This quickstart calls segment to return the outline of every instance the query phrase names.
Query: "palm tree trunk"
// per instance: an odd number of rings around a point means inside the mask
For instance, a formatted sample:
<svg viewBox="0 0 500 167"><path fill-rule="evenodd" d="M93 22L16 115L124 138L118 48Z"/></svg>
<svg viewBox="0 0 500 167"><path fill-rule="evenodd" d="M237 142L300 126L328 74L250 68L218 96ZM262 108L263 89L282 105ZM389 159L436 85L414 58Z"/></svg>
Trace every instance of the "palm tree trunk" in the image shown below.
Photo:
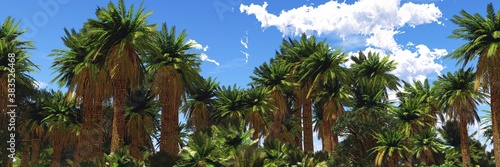
<svg viewBox="0 0 500 167"><path fill-rule="evenodd" d="M389 163L389 167L398 167L399 155L398 157L397 152L396 154L394 151L393 156L389 157L389 161L390 161Z"/></svg>
<svg viewBox="0 0 500 167"><path fill-rule="evenodd" d="M30 146L29 137L28 135L23 135L23 140L22 142L24 146L23 149L23 153L21 157L21 166L28 166L29 162L29 157L30 153L29 146Z"/></svg>
<svg viewBox="0 0 500 167"><path fill-rule="evenodd" d="M161 95L160 96L162 104L162 111L161 115L162 119L161 124L160 149L160 151L164 152L168 155L172 157L177 157L179 150L178 139L179 141L178 126L178 111L177 100L175 95L175 90L170 89ZM168 92L173 90L174 92ZM168 96L173 95L175 96Z"/></svg>
<svg viewBox="0 0 500 167"><path fill-rule="evenodd" d="M275 111L273 115L274 120L273 121L273 125L271 131L271 139L282 141L282 137L280 137L281 133L281 124L282 117L281 119L281 115L282 114L276 113L281 111L279 111Z"/></svg>
<svg viewBox="0 0 500 167"><path fill-rule="evenodd" d="M461 146L460 145L462 156L462 166L465 167L471 166L471 160L469 146L469 140L467 126L467 119L465 116L461 116L464 115L466 115L462 113L460 116L459 129L460 136L460 140ZM466 112L464 111L463 111L461 112Z"/></svg>
<svg viewBox="0 0 500 167"><path fill-rule="evenodd" d="M40 150L40 142L41 142L39 138L35 137L32 140L32 144L31 161L29 162L34 162L38 161L38 158Z"/></svg>
<svg viewBox="0 0 500 167"><path fill-rule="evenodd" d="M490 97L491 103L492 124L493 134L493 145L494 145L493 149L495 157L495 165L496 167L500 167L500 126L499 128L500 120L500 87L500 72L497 71L500 70L500 69L497 65L493 65L493 67L490 72L490 87L491 99Z"/></svg>
<svg viewBox="0 0 500 167"><path fill-rule="evenodd" d="M125 129L125 97L126 91L125 82L122 78L121 74L118 73L116 77L115 87L113 91L113 105L114 113L112 127L112 136L111 147L110 152L113 153L124 145Z"/></svg>
<svg viewBox="0 0 500 167"><path fill-rule="evenodd" d="M92 134L93 142L92 142L94 147L92 149L92 153L91 157L98 157L102 156L103 131L102 127L103 113L102 97L95 97L94 100L92 115L92 123L93 127L95 127Z"/></svg>
<svg viewBox="0 0 500 167"><path fill-rule="evenodd" d="M93 144L92 139L90 133L92 133L93 129L92 120L92 107L93 109L92 98L89 92L88 91L84 91L83 96L83 109L82 118L83 116L82 122L81 133L79 136L78 143L75 150L75 156L77 161L76 165L81 160L86 160L90 159L91 156L92 158ZM88 77L86 79L84 84L84 89L89 90L90 90Z"/></svg>
<svg viewBox="0 0 500 167"><path fill-rule="evenodd" d="M323 151L330 153L332 152L332 148L331 144L332 144L331 138L330 127L330 121L324 120L323 119L322 130L322 147ZM322 112L325 113L325 111Z"/></svg>
<svg viewBox="0 0 500 167"><path fill-rule="evenodd" d="M53 150L52 165L50 166L55 167L60 167L61 165L61 158L62 150L63 150L62 146L58 144L54 144L53 146Z"/></svg>
<svg viewBox="0 0 500 167"><path fill-rule="evenodd" d="M303 111L303 115L304 115L303 119L304 143L304 151L309 152L314 152L313 140L312 123L312 100L311 98L307 98L304 104Z"/></svg>
<svg viewBox="0 0 500 167"><path fill-rule="evenodd" d="M137 160L142 160L141 153L139 151L139 145L138 143L139 137L135 136L135 138L133 135L130 146L130 150L129 151L131 156Z"/></svg>
<svg viewBox="0 0 500 167"><path fill-rule="evenodd" d="M331 150L334 151L337 147L339 143L339 139L337 134L333 131L333 128L338 118L342 115L344 110L341 104L336 100L334 102L333 100L334 108L335 108L333 113L332 114L332 118L330 123L331 123L331 142L332 140L331 148L332 146Z"/></svg>
<svg viewBox="0 0 500 167"><path fill-rule="evenodd" d="M80 162L79 147L80 142L81 138L80 135L81 137L81 133L77 138L77 142L75 143L73 147L74 147L73 150L74 148L73 152L74 150L73 159L73 166L78 166Z"/></svg>
<svg viewBox="0 0 500 167"><path fill-rule="evenodd" d="M302 127L302 110L301 108L302 106L298 98L295 98L294 101L294 109L296 109L295 113L294 114L295 117L298 118L299 121L298 122L299 126ZM296 139L296 147L297 147L301 150L303 150L302 137L303 137L302 132L301 130L297 135L295 139Z"/></svg>
<svg viewBox="0 0 500 167"><path fill-rule="evenodd" d="M332 132L331 128L332 124L332 116L333 114L331 110L332 110L332 106L333 107L331 102L327 102L323 107L322 115L323 115L322 131L322 143L323 151L330 153L332 152Z"/></svg>

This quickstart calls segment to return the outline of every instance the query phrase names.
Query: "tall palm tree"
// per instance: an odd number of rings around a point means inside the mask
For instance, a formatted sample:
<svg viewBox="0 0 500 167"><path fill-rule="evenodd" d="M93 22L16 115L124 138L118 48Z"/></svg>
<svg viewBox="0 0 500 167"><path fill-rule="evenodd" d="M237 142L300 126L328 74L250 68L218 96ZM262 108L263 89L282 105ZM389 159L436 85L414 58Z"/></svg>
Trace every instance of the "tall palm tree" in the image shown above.
<svg viewBox="0 0 500 167"><path fill-rule="evenodd" d="M373 136L377 140L378 146L371 149L373 153L377 152L375 161L375 165L380 166L382 165L385 159L386 164L390 167L394 167L398 166L399 160L401 157L402 159L405 152L409 152L409 149L405 145L406 136L402 132L391 130L392 131L387 131L381 134L378 133Z"/></svg>
<svg viewBox="0 0 500 167"><path fill-rule="evenodd" d="M458 120L459 124L460 142L461 140L460 146L462 154L462 163L464 167L471 165L469 145L469 137L467 127L468 124L472 124L480 120L477 111L477 105L484 102L487 95L478 91L474 90L474 86L475 74L470 67L466 70L461 69L453 73L449 72L445 75L439 76L436 85L440 90L441 99L439 103L442 108L450 119Z"/></svg>
<svg viewBox="0 0 500 167"><path fill-rule="evenodd" d="M289 81L291 69L287 63L283 61L277 61L269 64L265 63L254 69L254 74L257 76L249 76L253 80L250 84L252 85L266 87L271 91L270 96L273 100L272 104L276 107L273 111L273 115L272 116L273 120L273 124L270 130L270 137L274 139L281 140L280 137L281 132L282 120L287 110L286 94L295 84Z"/></svg>
<svg viewBox="0 0 500 167"><path fill-rule="evenodd" d="M155 52L154 46L152 41L156 35L156 24L147 24L147 18L152 12L145 13L141 3L136 12L133 5L127 10L123 0L119 0L118 6L111 2L108 4L107 8L99 8L96 12L97 19L90 19L84 24L88 31L89 38L93 39L95 47L92 48L91 54L93 61L100 58L104 63L104 68L108 72L113 89L108 90L113 92L113 106L114 110L111 149L111 153L124 145L125 129L125 110L126 90L127 86L132 88L140 84L143 78L142 74L143 70L141 61L138 55L144 55Z"/></svg>
<svg viewBox="0 0 500 167"><path fill-rule="evenodd" d="M127 100L126 121L126 134L129 139L130 143L129 151L131 156L137 160L143 160L144 149L140 149L145 146L146 148L149 146L149 150L155 150L151 147L153 144L151 137L155 131L156 125L155 127L156 121L158 117L156 104L154 100L154 96L151 95L151 91L147 86L137 88L129 91Z"/></svg>
<svg viewBox="0 0 500 167"><path fill-rule="evenodd" d="M19 29L20 24L11 17L10 16L5 19L0 28L0 85L5 85L0 90L0 94L5 97L0 103L0 126L5 127L0 129L0 138L9 138L7 131L7 120L4 116L10 109L6 106L10 104L20 106L22 99L31 95L35 91L36 87L35 79L31 77L28 73L35 72L38 67L29 60L30 56L28 52L29 50L34 49L32 41L24 41L20 39L20 36L27 31ZM0 153L2 162L5 163L12 163L12 159L6 157L7 155ZM7 147L5 143L1 143L0 147ZM18 110L22 109L21 106Z"/></svg>
<svg viewBox="0 0 500 167"><path fill-rule="evenodd" d="M43 120L46 116L44 112L39 112L43 110L43 104L45 104L47 99L49 99L49 92L45 90L37 90L36 94L31 97L31 102L27 104L21 118L19 118L19 124L21 135L28 137L30 142L31 152L30 163L37 162L40 154L41 144L42 146L42 140L45 134L46 129L44 125Z"/></svg>
<svg viewBox="0 0 500 167"><path fill-rule="evenodd" d="M49 141L54 150L52 160L52 166L56 167L61 166L61 158L62 152L65 147L73 145L77 140L78 135L77 135L80 131L80 124L77 117L79 112L77 106L75 106L74 98L66 100L66 96L60 91L56 91L58 92L52 90L50 93L51 94L50 99L47 99L42 111L46 113L46 117L42 121L47 127L46 137Z"/></svg>
<svg viewBox="0 0 500 167"><path fill-rule="evenodd" d="M19 27L21 25L9 16L4 21L0 28L0 59L1 57L0 66L0 84L4 86L0 90L0 94L7 96L9 89L13 89L12 84L15 84L16 91L16 95L20 95L25 92L22 90L29 91L35 89L36 84L35 79L28 75L29 72L35 72L38 67L29 60L30 56L28 52L29 50L34 49L32 41L21 41L20 36L28 30L20 30ZM15 103L15 101L2 100L0 104L3 110L7 103ZM3 111L0 115L0 121L5 113ZM15 83L11 81L14 76L15 78ZM10 96L8 98L15 98L17 97Z"/></svg>
<svg viewBox="0 0 500 167"><path fill-rule="evenodd" d="M157 51L144 57L147 72L153 77L152 84L152 94L158 95L161 106L161 124L160 151L165 152L171 156L176 156L179 151L179 146L177 142L171 142L178 140L178 126L179 122L178 118L179 110L182 102L186 97L186 93L191 94L195 93L195 83L200 83L202 79L198 72L200 71L200 61L197 54L186 53L194 46L194 43L186 43L187 34L184 29L180 34L176 34L176 27L168 28L164 22L158 35L152 41Z"/></svg>
<svg viewBox="0 0 500 167"><path fill-rule="evenodd" d="M304 89L301 93L305 100L303 104L303 114L304 136L304 150L311 152L313 151L312 133L312 104L314 99L311 95L314 89L323 84L325 84L331 80L336 79L343 79L347 78L347 69L340 65L347 61L347 55L341 52L341 49L332 50L328 45L325 40L318 43L313 35L308 40L304 34L301 38L300 43L297 47L291 48L292 53L301 56L302 58L298 65L294 69L298 79L298 81Z"/></svg>
<svg viewBox="0 0 500 167"><path fill-rule="evenodd" d="M351 60L354 62L351 66L352 75L353 75L352 79L356 80L360 83L366 84L373 89L382 88L384 89L383 96L386 101L388 97L387 89L395 91L400 86L399 82L399 78L390 72L396 69L397 62L396 64L393 60L389 60L389 55L382 57L377 53L368 52L367 56L366 54L360 51L357 56L351 56Z"/></svg>
<svg viewBox="0 0 500 167"><path fill-rule="evenodd" d="M192 94L188 95L186 103L182 106L182 110L185 114L187 119L189 120L188 123L190 123L190 127L195 130L210 126L210 112L213 108L214 99L216 96L216 91L219 86L219 82L215 81L217 80L210 77L203 80L199 85L195 85L196 92Z"/></svg>
<svg viewBox="0 0 500 167"><path fill-rule="evenodd" d="M331 123L331 122L325 118L326 116L324 112L322 111L326 111L323 108L324 103L315 103L315 105L313 105L313 123L314 125L313 130L318 132L318 134L317 138L321 140L322 144L322 150L326 152L331 152L332 145L331 136L331 126L327 126L332 124Z"/></svg>
<svg viewBox="0 0 500 167"><path fill-rule="evenodd" d="M264 132L266 128L271 126L266 126L268 123L267 119L271 113L276 107L271 104L275 101L271 96L271 91L266 87L255 87L247 90L246 93L246 100L247 110L248 110L246 114L245 119L250 128L254 130L252 138L254 140L259 140L261 136L262 132ZM267 128L267 132L271 128Z"/></svg>
<svg viewBox="0 0 500 167"><path fill-rule="evenodd" d="M322 112L324 124L322 124L322 129L327 133L323 133L322 140L328 140L323 142L326 146L324 151L329 152L333 151L338 145L338 138L337 134L332 130L337 120L344 112L344 108L341 102L346 100L348 96L347 92L342 83L340 79L337 78L319 86L314 94L315 98L316 106L321 110L317 112Z"/></svg>
<svg viewBox="0 0 500 167"><path fill-rule="evenodd" d="M87 30L81 29L80 31L64 29L66 35L61 38L64 44L69 49L56 49L48 56L56 57L51 67L57 75L51 82L57 82L60 88L64 86L68 87L68 98L75 98L77 103L81 104L82 111L82 135L79 135L79 141L76 146L74 163L77 164L81 160L85 160L102 155L102 150L103 132L102 127L103 113L102 106L103 100L110 97L111 93L102 90L111 90L111 85L109 81L109 76L106 71L100 68L104 64L98 60L95 61L90 58L89 54L91 54L92 42L87 36Z"/></svg>
<svg viewBox="0 0 500 167"><path fill-rule="evenodd" d="M497 160L495 163L497 167L500 167L500 114L500 67L498 66L500 54L500 48L498 47L500 43L498 30L500 26L500 11L495 12L492 3L487 5L485 18L476 12L473 16L464 10L460 11L460 15L454 15L454 17L450 20L460 28L455 29L450 37L450 38L461 39L465 40L466 42L447 56L459 60L458 63L463 62L464 67L468 63L478 58L476 79L474 88L478 89L481 85L484 91L488 90L491 95L490 103L491 105L493 128L493 140L495 159Z"/></svg>

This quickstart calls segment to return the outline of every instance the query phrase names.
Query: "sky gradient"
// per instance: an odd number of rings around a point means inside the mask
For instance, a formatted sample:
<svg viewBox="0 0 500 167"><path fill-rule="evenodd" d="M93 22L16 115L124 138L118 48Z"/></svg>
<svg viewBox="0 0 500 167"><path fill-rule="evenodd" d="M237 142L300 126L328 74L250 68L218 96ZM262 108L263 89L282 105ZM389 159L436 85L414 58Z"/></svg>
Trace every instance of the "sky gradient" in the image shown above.
<svg viewBox="0 0 500 167"><path fill-rule="evenodd" d="M375 51L388 55L399 64L393 73L405 81L429 79L432 83L440 74L457 70L456 60L442 59L465 41L447 38L457 26L449 20L463 9L470 13L479 13L484 16L487 4L493 1L437 0L374 0L344 1L308 0L290 1L286 4L281 1L243 0L216 0L154 1L146 1L128 0L126 6L133 4L137 7L143 2L147 11L153 11L147 23L160 25L165 22L169 26L175 26L179 30L186 29L189 41L198 43L190 52L199 54L202 59L202 75L215 77L223 85L236 84L245 88L250 81L249 76L253 75L253 69L273 57L283 38L291 37L295 38L302 33L318 36L320 40L326 39L332 48L339 48L348 53L356 53L360 51ZM32 56L31 60L40 67L39 72L31 74L38 82L41 88L58 89L67 90L49 82L56 76L50 68L54 59L48 56L53 49L65 49L61 39L64 34L63 28L81 29L86 19L95 18L95 8L106 6L109 1L95 0L84 1L70 0L6 0L0 6L0 19L4 20L7 16L11 16L21 23L21 28L30 30L21 38L34 42L36 49L31 51ZM321 149L320 141L316 141L315 149ZM494 3L494 6L500 9L499 5ZM480 109L490 109L484 106Z"/></svg>

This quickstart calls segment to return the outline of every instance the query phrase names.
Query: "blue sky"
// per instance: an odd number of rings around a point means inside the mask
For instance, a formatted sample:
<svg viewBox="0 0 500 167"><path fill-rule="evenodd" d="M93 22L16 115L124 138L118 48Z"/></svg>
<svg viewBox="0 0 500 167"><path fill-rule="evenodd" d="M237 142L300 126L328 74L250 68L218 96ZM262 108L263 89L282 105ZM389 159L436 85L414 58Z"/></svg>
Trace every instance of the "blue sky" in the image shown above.
<svg viewBox="0 0 500 167"><path fill-rule="evenodd" d="M348 0L344 1L306 0L287 1L286 5L283 1L241 0L186 0L184 1L144 1L145 11L154 11L147 21L159 24L166 22L168 26L176 26L178 30L186 29L190 39L195 41L200 45L191 51L204 55L207 59L202 65L202 75L215 77L224 85L237 84L244 87L249 82L254 68L273 57L280 44L283 37L294 37L303 32L312 35L317 35L320 40L326 38L333 49L342 46L345 52L370 51L377 51L391 56L399 65L394 73L404 80L429 78L433 82L438 74L456 70L456 60L443 59L444 55L451 52L464 42L460 40L447 38L456 27L449 19L463 9L470 13L485 14L486 4L493 1L437 0ZM36 49L31 51L32 61L40 66L40 71L32 74L42 87L58 89L57 85L49 83L55 75L50 68L53 59L47 56L54 49L64 49L61 39L64 27L79 29L88 18L95 18L96 6L105 7L109 1L95 0L84 1L70 0L13 0L1 2L0 11L0 20L10 16L21 21L21 27L31 30L21 38L34 41ZM125 1L127 6L133 4L137 6L143 1ZM496 9L500 9L499 4L494 4Z"/></svg>

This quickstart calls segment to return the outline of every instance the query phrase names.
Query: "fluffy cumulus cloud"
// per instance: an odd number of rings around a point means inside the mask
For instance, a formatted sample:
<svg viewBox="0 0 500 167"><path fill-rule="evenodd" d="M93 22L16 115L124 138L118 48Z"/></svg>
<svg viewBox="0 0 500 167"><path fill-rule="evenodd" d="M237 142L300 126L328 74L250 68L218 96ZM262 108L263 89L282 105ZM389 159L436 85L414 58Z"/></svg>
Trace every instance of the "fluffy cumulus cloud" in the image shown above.
<svg viewBox="0 0 500 167"><path fill-rule="evenodd" d="M398 44L394 36L402 33L399 29L403 27L415 27L419 25L433 23L443 25L439 20L442 16L441 10L433 4L417 4L410 2L402 4L400 0L360 0L352 4L348 4L344 2L332 1L316 6L312 6L304 5L293 9L281 11L278 15L270 13L266 8L269 4L265 1L263 5L254 4L246 5L240 4L240 12L249 15L254 15L261 24L262 28L276 27L284 35L290 35L295 36L304 33L309 35L316 34L320 35L325 34L333 34L345 40L354 37L363 37L357 39L364 39L365 51L379 51L382 55L390 53L392 59L398 62L398 67L393 73L405 80L425 79L427 75L434 73L438 74L444 67L434 61L448 53L445 49L430 48L423 44Z"/></svg>
<svg viewBox="0 0 500 167"><path fill-rule="evenodd" d="M200 44L196 41L191 39L186 43L192 43L193 46L191 47L197 50L202 50L203 52L207 52L209 48L208 45L203 46L203 45ZM207 54L203 53L200 54L200 59L203 61L211 62L218 66L219 66L219 63L215 60L209 58Z"/></svg>

